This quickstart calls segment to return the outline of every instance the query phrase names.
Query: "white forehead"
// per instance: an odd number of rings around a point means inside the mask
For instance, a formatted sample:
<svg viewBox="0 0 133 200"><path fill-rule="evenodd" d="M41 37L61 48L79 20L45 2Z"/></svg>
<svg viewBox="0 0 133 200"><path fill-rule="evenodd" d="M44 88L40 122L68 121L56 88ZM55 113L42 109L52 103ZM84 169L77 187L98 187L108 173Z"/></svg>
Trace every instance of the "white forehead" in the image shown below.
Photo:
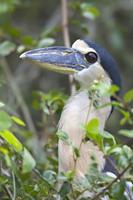
<svg viewBox="0 0 133 200"><path fill-rule="evenodd" d="M72 49L73 48L79 51L84 54L88 53L89 52L97 52L92 48L84 41L80 39L76 40L72 45Z"/></svg>

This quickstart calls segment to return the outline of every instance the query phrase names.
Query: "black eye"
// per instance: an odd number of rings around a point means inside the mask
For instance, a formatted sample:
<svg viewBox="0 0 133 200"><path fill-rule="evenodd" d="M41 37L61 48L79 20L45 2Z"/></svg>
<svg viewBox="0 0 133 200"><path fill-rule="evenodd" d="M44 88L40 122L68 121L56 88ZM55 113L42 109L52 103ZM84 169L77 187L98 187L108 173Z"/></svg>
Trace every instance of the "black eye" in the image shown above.
<svg viewBox="0 0 133 200"><path fill-rule="evenodd" d="M98 55L94 52L90 52L86 54L85 55L86 60L90 63L95 63L98 59Z"/></svg>

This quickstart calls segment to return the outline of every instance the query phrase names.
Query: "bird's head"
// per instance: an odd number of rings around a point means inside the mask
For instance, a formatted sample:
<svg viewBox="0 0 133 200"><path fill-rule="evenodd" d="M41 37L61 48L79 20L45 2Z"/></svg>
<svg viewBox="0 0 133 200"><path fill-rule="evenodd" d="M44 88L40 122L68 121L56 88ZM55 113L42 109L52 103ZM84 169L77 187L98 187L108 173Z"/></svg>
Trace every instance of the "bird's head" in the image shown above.
<svg viewBox="0 0 133 200"><path fill-rule="evenodd" d="M38 65L46 69L57 72L67 74L73 74L77 80L83 83L94 80L101 76L106 74L110 79L112 83L121 87L121 83L120 74L118 70L117 65L115 61L111 55L106 50L90 40L87 39L83 40L78 39L73 43L72 48L68 48L60 46L51 47L32 50L24 53L20 56L20 58L29 60Z"/></svg>

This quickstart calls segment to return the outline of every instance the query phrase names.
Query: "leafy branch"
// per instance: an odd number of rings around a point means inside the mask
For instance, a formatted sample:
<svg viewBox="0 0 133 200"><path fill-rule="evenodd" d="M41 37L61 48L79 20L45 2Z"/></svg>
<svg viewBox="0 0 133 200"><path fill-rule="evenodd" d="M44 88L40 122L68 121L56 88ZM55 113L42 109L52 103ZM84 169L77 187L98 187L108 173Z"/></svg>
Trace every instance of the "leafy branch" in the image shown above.
<svg viewBox="0 0 133 200"><path fill-rule="evenodd" d="M131 168L132 167L132 163L129 163L125 169L120 173L119 173L115 179L111 182L102 190L91 198L91 200L96 200L108 190L112 187L112 185L118 181L125 173L125 172Z"/></svg>

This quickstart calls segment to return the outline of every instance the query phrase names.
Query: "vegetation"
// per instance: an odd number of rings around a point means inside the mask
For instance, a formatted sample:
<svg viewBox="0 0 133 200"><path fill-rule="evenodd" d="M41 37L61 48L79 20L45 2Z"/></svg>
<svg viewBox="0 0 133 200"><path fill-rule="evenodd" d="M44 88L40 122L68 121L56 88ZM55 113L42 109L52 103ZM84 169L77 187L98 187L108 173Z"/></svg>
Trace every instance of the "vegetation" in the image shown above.
<svg viewBox="0 0 133 200"><path fill-rule="evenodd" d="M93 90L99 90L104 95L114 96L116 100L111 103L116 111L114 116L110 120L109 132L99 132L99 121L94 118L83 127L86 133L84 142L88 138L94 141L104 153L110 164L115 168L117 177L109 177L104 173L98 171L95 160L89 169L85 179L78 183L72 184L74 174L74 170L58 175L58 168L57 145L58 139L65 141L68 145L72 146L76 160L80 156L79 149L75 148L66 133L62 132L57 132L57 124L63 107L68 97L68 92L57 87L61 85L68 88L68 83L67 79L54 74L54 79L52 73L44 72L43 78L41 69L28 66L19 60L19 56L23 51L37 47L45 47L63 43L60 38L62 27L58 22L60 6L58 7L60 1L48 1L50 2L25 0L24 1L16 0L2 0L0 3L0 91L1 95L0 106L0 199L5 200L9 199L14 200L32 200L55 199L59 193L63 199L89 199L93 200L108 195L110 200L128 199L124 194L127 182L133 182L133 151L132 147L133 137L133 111L132 107L133 103L133 91L130 79L133 69L131 60L132 58L130 51L133 47L130 41L130 32L123 28L122 20L127 18L125 8L128 9L128 23L126 20L125 25L131 26L130 22L133 18L132 11L130 15L131 4L130 0L127 1L126 6L124 1L117 0L115 4L110 1L91 1L70 0L68 6L70 13L68 26L72 40L83 35L87 35L102 42L112 50L121 63L126 63L126 71L122 66L122 70L127 79L125 86L123 87L126 91L120 98L115 93L120 89L113 85L110 89L101 83L93 84ZM93 193L90 198L86 198L81 195L88 190ZM62 179L64 183L58 192L56 185ZM110 106L108 105L98 105L97 109L102 109L103 106ZM115 159L115 165L109 157L110 155ZM57 86L52 91L51 88L55 85ZM125 53L123 57L120 52ZM109 35L105 37L105 32ZM130 195L129 200L133 199ZM55 6L57 10L54 12ZM129 31L133 31L132 27Z"/></svg>

